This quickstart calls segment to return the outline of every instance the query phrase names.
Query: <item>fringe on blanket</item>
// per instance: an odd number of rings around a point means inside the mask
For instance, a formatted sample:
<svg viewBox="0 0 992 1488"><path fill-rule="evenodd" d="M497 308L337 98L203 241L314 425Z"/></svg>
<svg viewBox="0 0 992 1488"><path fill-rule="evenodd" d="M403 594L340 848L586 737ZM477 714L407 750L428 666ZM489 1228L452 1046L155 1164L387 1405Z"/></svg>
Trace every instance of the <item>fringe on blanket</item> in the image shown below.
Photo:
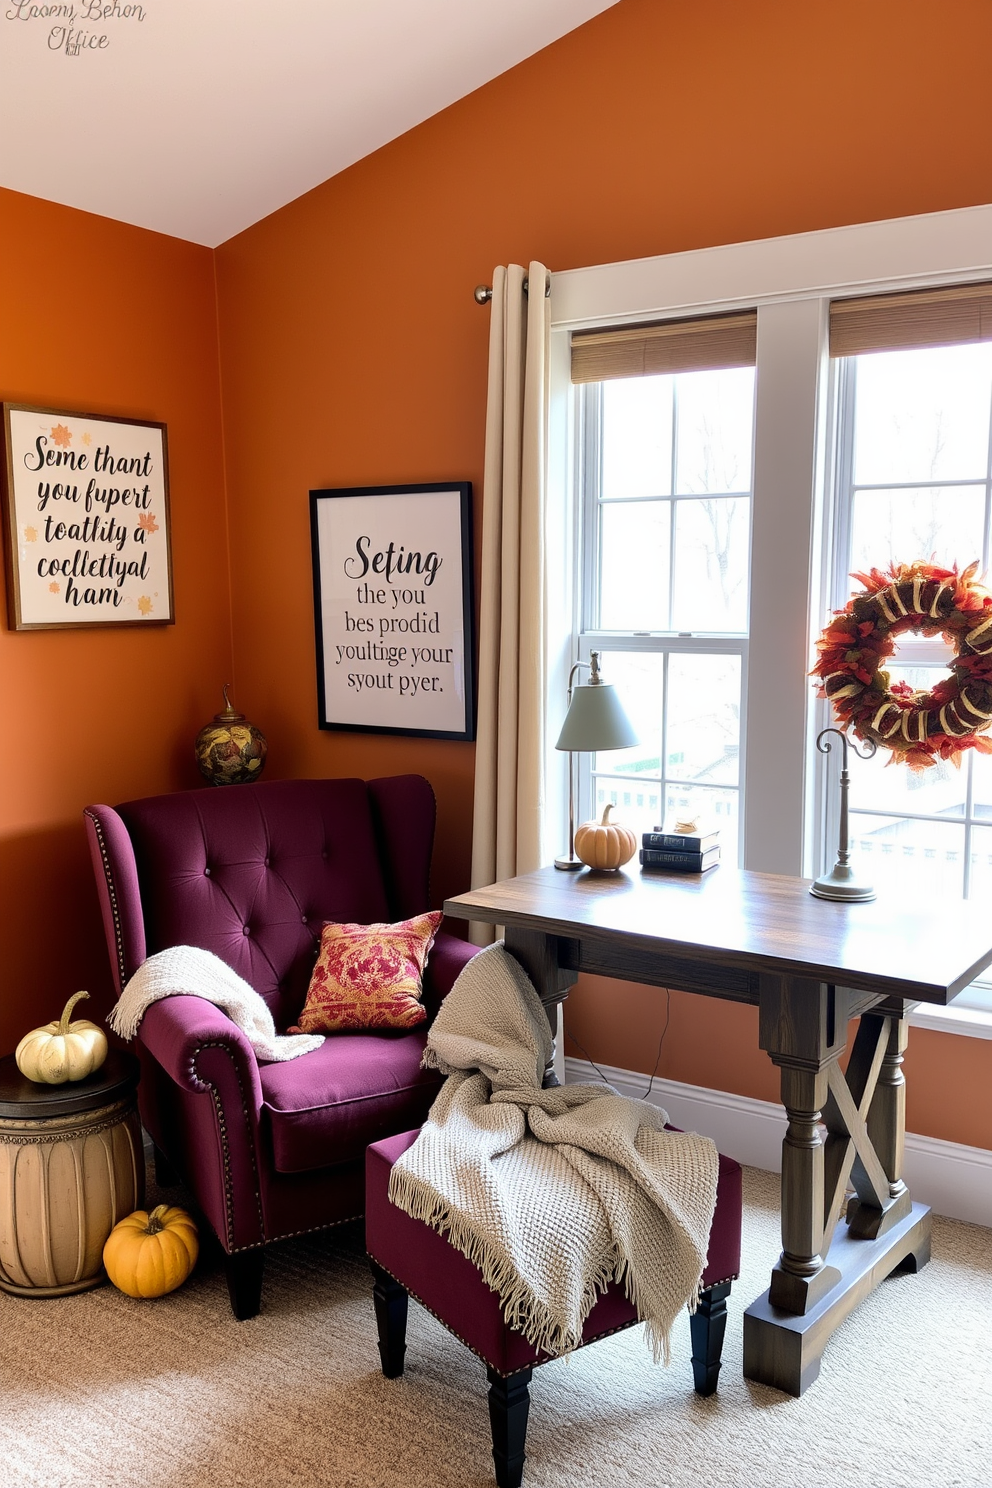
<svg viewBox="0 0 992 1488"><path fill-rule="evenodd" d="M487 1286L499 1296L505 1324L523 1335L534 1348L552 1357L564 1357L582 1344L581 1331L573 1335L561 1321L552 1317L527 1288L510 1258L499 1254L438 1193L405 1169L394 1166L390 1178L388 1199L410 1217L424 1223L445 1237L480 1273ZM598 1299L614 1281L621 1285L641 1319L645 1315L636 1280L629 1265L616 1252L585 1285L581 1307L583 1324ZM663 1330L648 1319L644 1324L646 1342L651 1347L653 1363L668 1366L671 1360L671 1330ZM690 1314L696 1310L700 1294L700 1275L688 1305Z"/></svg>

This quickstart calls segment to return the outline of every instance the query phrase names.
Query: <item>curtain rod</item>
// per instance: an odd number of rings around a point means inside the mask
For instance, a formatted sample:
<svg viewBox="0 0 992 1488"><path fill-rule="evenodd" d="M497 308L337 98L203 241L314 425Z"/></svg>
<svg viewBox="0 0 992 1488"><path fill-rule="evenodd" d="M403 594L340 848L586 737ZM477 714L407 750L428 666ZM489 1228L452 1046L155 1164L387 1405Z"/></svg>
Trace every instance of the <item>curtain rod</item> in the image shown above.
<svg viewBox="0 0 992 1488"><path fill-rule="evenodd" d="M481 306L491 301L493 292L492 287L481 284L474 289L474 299ZM545 297L550 297L551 291L550 273L546 277ZM523 281L523 290L526 295L529 289L529 280L526 276Z"/></svg>

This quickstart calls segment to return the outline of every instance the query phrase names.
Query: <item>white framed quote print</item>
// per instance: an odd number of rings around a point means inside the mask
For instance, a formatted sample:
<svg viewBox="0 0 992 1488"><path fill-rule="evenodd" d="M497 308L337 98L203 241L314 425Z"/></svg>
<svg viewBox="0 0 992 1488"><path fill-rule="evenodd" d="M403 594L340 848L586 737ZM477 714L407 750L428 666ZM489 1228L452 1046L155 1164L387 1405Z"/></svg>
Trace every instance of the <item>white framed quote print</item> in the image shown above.
<svg viewBox="0 0 992 1488"><path fill-rule="evenodd" d="M468 481L443 484L324 489L310 492L317 670L318 721L321 728L467 740L474 739L474 714L471 489Z"/></svg>
<svg viewBox="0 0 992 1488"><path fill-rule="evenodd" d="M16 630L124 625L161 625L174 623L170 541L167 441L165 424L4 403L2 469L8 622Z"/></svg>

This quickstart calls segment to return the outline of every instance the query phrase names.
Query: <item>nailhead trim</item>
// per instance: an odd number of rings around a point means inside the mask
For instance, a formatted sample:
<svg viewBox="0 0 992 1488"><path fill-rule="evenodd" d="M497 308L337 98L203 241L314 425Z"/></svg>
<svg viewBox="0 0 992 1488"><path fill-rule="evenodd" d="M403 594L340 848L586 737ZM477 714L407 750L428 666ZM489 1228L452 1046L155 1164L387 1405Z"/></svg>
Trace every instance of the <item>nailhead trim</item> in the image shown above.
<svg viewBox="0 0 992 1488"><path fill-rule="evenodd" d="M83 813L93 824L103 863L114 927L120 981L122 989L127 979L126 974L122 929L117 896L102 824L98 818L87 809Z"/></svg>
<svg viewBox="0 0 992 1488"><path fill-rule="evenodd" d="M217 1048L227 1053L231 1061L241 1098L241 1107L250 1139L251 1133L241 1075L229 1045L226 1041L214 1040L197 1047L190 1058L189 1077L192 1084L210 1092L214 1103L222 1149L226 1211L228 1231L229 1253L239 1250L259 1248L256 1246L233 1247L235 1218L234 1211L234 1190L226 1118L222 1102L216 1085L200 1077L196 1069L196 1061L200 1053L209 1048ZM265 1227L261 1201L259 1177L256 1163L253 1143L249 1139L249 1149L255 1184L255 1196L260 1230L264 1245Z"/></svg>
<svg viewBox="0 0 992 1488"><path fill-rule="evenodd" d="M367 1250L366 1254L371 1261L389 1276L440 1323L484 1364L502 1379L508 1379L519 1373L520 1369L508 1373L498 1369L489 1359L452 1327L450 1323L433 1309L414 1291L402 1281L371 1252ZM578 1346L580 1348L627 1330L642 1320L636 1318L584 1340ZM553 1360L552 1356L544 1359L538 1359L529 1365L520 1368L536 1368ZM721 1282L713 1282L704 1291L709 1291L714 1287L737 1279L736 1275Z"/></svg>

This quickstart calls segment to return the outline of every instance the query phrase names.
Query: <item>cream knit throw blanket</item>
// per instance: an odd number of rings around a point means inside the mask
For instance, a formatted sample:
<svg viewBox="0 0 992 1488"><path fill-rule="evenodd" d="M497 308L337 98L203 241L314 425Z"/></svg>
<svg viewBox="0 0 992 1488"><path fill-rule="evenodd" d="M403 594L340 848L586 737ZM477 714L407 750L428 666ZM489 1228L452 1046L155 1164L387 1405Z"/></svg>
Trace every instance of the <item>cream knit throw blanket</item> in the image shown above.
<svg viewBox="0 0 992 1488"><path fill-rule="evenodd" d="M128 982L107 1020L112 1029L127 1041L134 1037L146 1010L155 1001L174 995L195 995L217 1005L247 1037L259 1062L288 1061L319 1047L325 1040L321 1035L277 1035L272 1014L261 996L219 957L201 948L183 945L167 949L148 957Z"/></svg>
<svg viewBox="0 0 992 1488"><path fill-rule="evenodd" d="M646 1326L656 1359L668 1359L670 1327L683 1305L695 1306L715 1203L719 1159L713 1142L699 1135L665 1132L666 1114L647 1102L625 1098L604 1085L574 1085L542 1089L543 1072L553 1050L548 1021L534 987L520 965L497 941L465 966L432 1025L422 1063L448 1075L418 1139L392 1168L388 1197L396 1206L440 1232L479 1268L486 1283L499 1294L506 1322L541 1350L557 1356L579 1345L584 1321L598 1296L614 1278L621 1281Z"/></svg>

